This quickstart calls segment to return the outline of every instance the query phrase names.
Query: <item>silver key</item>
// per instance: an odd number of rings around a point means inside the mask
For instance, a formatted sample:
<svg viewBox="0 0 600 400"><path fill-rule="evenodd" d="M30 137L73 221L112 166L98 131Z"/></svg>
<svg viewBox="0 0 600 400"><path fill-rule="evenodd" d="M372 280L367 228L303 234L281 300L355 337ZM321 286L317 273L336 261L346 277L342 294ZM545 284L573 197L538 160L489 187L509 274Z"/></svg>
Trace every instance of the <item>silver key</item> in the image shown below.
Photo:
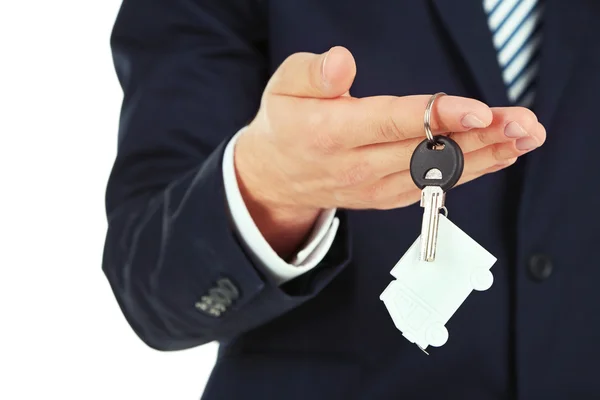
<svg viewBox="0 0 600 400"><path fill-rule="evenodd" d="M432 148L431 144L426 140L417 147L413 156L414 162L411 162L411 174L416 184L422 189L420 206L424 208L421 234L420 259L424 261L431 262L435 261L438 232L439 214L442 209L447 213L445 206L446 191L453 187L460 177L462 172L463 158L462 152L456 143L447 137L439 137L437 140L443 149Z"/></svg>
<svg viewBox="0 0 600 400"><path fill-rule="evenodd" d="M426 186L422 191L420 204L424 209L421 234L420 253L420 259L428 262L435 261L439 216L440 211L444 208L445 198L445 194L440 186Z"/></svg>
<svg viewBox="0 0 600 400"><path fill-rule="evenodd" d="M433 137L430 127L430 121L433 104L436 99L444 93L438 93L431 97L427 105L424 120L424 127L427 138L417 146L411 158L410 167L411 176L416 186L422 190L420 206L424 208L421 236L420 257L423 261L431 262L435 260L440 210L445 210L445 192L451 189L458 181L462 175L464 164L464 157L462 151L457 143L448 137L444 136Z"/></svg>

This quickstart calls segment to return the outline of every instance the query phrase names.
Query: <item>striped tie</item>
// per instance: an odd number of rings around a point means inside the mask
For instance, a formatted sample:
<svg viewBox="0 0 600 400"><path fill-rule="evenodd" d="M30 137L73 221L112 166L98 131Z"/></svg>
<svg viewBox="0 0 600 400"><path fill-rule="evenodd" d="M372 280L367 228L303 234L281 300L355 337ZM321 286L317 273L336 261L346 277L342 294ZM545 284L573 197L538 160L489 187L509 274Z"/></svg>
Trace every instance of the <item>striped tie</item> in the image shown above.
<svg viewBox="0 0 600 400"><path fill-rule="evenodd" d="M543 10L542 0L484 0L484 8L488 15L488 23L493 36L493 40L497 53L497 58L502 71L503 79L506 85L509 99L513 104L528 107L533 106L536 86L536 81L540 64L539 52L541 41L541 17Z"/></svg>

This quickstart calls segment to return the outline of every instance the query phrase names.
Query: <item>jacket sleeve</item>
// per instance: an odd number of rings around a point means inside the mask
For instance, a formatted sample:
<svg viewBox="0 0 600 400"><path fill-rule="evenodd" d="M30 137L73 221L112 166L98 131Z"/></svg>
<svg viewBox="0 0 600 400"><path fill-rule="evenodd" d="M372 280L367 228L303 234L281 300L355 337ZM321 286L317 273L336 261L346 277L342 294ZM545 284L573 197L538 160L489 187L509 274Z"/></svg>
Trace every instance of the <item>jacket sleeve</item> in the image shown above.
<svg viewBox="0 0 600 400"><path fill-rule="evenodd" d="M267 322L316 296L347 264L350 256L346 223L343 214L337 237L327 257L312 271L279 287L261 274L237 239L229 219L223 183L222 166L224 147L236 131L249 122L258 108L262 91L268 77L265 54L266 26L260 0L124 0L113 31L111 42L117 74L124 92L117 156L107 185L106 202L108 226L103 259L103 269L121 309L132 328L147 345L158 350L175 350L193 347L215 340L227 340Z"/></svg>

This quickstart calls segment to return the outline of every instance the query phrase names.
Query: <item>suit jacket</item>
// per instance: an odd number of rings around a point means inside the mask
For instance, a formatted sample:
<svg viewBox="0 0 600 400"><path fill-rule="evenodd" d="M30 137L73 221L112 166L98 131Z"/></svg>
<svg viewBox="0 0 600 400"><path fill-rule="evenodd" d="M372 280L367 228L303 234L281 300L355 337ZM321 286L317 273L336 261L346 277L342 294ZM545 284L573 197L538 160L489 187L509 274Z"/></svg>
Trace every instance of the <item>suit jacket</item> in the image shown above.
<svg viewBox="0 0 600 400"><path fill-rule="evenodd" d="M423 210L417 205L389 211L340 211L341 227L331 251L315 270L278 287L256 267L235 236L228 218L221 168L224 146L233 134L252 119L269 76L288 55L298 51L322 52L334 45L345 45L355 56L359 72L351 92L355 96L446 93L477 98L492 106L509 105L481 0L378 1L340 0L125 0L112 35L113 58L124 93L118 153L108 186L106 203L109 223L102 266L123 312L135 332L150 347L161 350L186 349L216 340L222 345L203 399L506 399L600 399L597 361L600 357L600 262L595 254L600 200L598 177L598 115L600 79L600 3L592 0L546 0L541 66L534 110L549 132L546 144L506 171L487 176L452 190L446 201L453 221L499 259L492 269L496 280L489 291L471 295L447 325L451 339L428 358L397 331L378 296L392 279L388 272L419 234ZM222 307L216 315L200 305L221 289Z"/></svg>

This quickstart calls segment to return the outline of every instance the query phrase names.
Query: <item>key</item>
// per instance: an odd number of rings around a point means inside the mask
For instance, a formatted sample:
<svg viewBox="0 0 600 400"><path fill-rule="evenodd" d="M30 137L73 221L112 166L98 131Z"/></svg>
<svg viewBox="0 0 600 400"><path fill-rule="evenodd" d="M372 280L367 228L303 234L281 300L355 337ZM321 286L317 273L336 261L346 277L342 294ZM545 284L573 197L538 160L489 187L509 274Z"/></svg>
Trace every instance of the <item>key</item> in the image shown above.
<svg viewBox="0 0 600 400"><path fill-rule="evenodd" d="M482 291L489 289L494 281L490 268L496 263L496 258L461 230L448 219L445 204L446 193L458 182L464 170L464 156L458 144L448 137L432 135L430 121L434 101L445 93L440 92L431 97L425 110L424 125L427 138L417 146L410 162L411 177L418 188L422 190L421 205L424 209L421 234L390 272L396 279L389 284L380 296L397 328L405 338L425 352L428 346L440 347L448 341L449 333L445 325L473 290ZM442 210L446 210L445 215L440 215ZM440 240L438 247L438 229Z"/></svg>
<svg viewBox="0 0 600 400"><path fill-rule="evenodd" d="M412 156L410 163L410 171L412 179L418 188L422 190L420 206L424 208L421 234L420 259L431 263L435 260L439 219L440 210L444 209L446 192L452 188L461 177L464 167L464 157L462 151L457 143L448 137L442 136L432 137L433 141L428 138L419 144Z"/></svg>

